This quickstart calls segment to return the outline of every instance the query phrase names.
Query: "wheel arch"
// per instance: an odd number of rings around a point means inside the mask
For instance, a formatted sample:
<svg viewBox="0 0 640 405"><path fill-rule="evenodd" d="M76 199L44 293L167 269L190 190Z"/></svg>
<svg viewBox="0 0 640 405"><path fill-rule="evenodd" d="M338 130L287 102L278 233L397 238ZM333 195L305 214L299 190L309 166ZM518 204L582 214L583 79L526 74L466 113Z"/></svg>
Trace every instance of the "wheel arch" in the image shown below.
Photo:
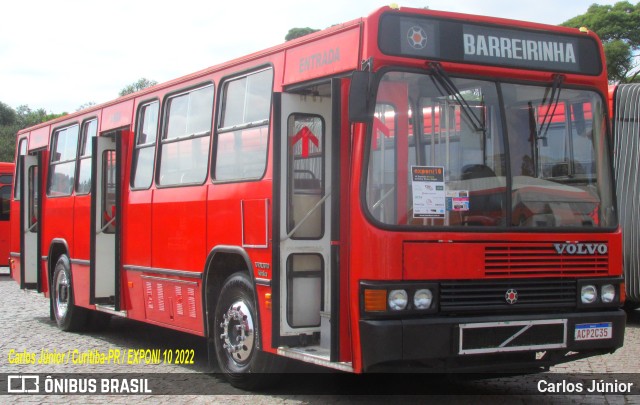
<svg viewBox="0 0 640 405"><path fill-rule="evenodd" d="M69 260L69 264L70 272L71 274L71 263L68 242L63 239L57 238L52 240L49 249L47 260L47 277L49 285L49 289L51 288L54 270L57 262L62 255L66 255Z"/></svg>
<svg viewBox="0 0 640 405"><path fill-rule="evenodd" d="M255 279L251 270L253 266L252 262L247 252L241 247L229 245L220 245L212 249L207 257L203 279L203 294L202 294L204 314L203 318L206 338L210 337L213 316L209 313L214 307L217 300L223 284L226 279L235 273L244 273L248 275L253 287L258 323L260 318L256 290Z"/></svg>
<svg viewBox="0 0 640 405"><path fill-rule="evenodd" d="M69 248L66 240L59 238L55 238L50 242L47 260L47 288L49 293L50 309L50 319L55 320L53 305L54 305L53 298L53 278L55 270L55 266L57 262L62 255L69 257ZM70 277L72 277L71 264L69 259ZM75 295L75 288L74 293Z"/></svg>

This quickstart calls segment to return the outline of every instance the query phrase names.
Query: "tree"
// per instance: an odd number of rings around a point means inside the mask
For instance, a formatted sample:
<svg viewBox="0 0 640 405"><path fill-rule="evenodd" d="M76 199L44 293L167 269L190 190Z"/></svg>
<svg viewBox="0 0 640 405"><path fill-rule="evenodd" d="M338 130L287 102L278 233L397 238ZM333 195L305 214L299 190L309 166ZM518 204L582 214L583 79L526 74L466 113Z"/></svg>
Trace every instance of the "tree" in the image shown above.
<svg viewBox="0 0 640 405"><path fill-rule="evenodd" d="M50 120L66 115L66 113L58 114L48 113L42 108L34 111L26 105L21 105L15 110L0 101L0 161L14 161L16 133L20 130Z"/></svg>
<svg viewBox="0 0 640 405"><path fill-rule="evenodd" d="M0 102L0 161L5 162L9 162L13 161L14 155L16 133L19 129L17 122L17 116L14 110L5 104Z"/></svg>
<svg viewBox="0 0 640 405"><path fill-rule="evenodd" d="M289 41L309 34L319 31L318 29L314 29L307 27L303 28L291 28L285 37L285 41Z"/></svg>
<svg viewBox="0 0 640 405"><path fill-rule="evenodd" d="M15 141L16 133L18 130L18 126L0 126L0 162L11 162L14 160L15 146Z"/></svg>
<svg viewBox="0 0 640 405"><path fill-rule="evenodd" d="M15 112L12 108L5 104L1 102L0 103L0 126L13 125L16 121L17 117Z"/></svg>
<svg viewBox="0 0 640 405"><path fill-rule="evenodd" d="M0 101L0 161L7 162L13 161L15 144L15 138L16 132L20 129L17 123L18 117L16 113L13 109Z"/></svg>
<svg viewBox="0 0 640 405"><path fill-rule="evenodd" d="M16 109L17 119L17 123L21 129L27 128L68 114L66 112L60 113L62 114L47 113L45 109L41 108L36 110L32 110L28 105L21 105Z"/></svg>
<svg viewBox="0 0 640 405"><path fill-rule="evenodd" d="M76 111L80 111L85 109L96 105L96 103L94 102L87 102L85 103L84 103L77 108Z"/></svg>
<svg viewBox="0 0 640 405"><path fill-rule="evenodd" d="M585 27L595 32L602 40L605 53L609 80L613 82L630 82L638 79L640 65L637 60L639 56L640 44L640 3L633 5L626 1L621 1L611 5L605 5L591 4L586 13L575 17L560 25L574 28Z"/></svg>
<svg viewBox="0 0 640 405"><path fill-rule="evenodd" d="M124 96L158 84L157 81L151 80L144 78L142 78L137 81L125 87L119 92L119 96Z"/></svg>

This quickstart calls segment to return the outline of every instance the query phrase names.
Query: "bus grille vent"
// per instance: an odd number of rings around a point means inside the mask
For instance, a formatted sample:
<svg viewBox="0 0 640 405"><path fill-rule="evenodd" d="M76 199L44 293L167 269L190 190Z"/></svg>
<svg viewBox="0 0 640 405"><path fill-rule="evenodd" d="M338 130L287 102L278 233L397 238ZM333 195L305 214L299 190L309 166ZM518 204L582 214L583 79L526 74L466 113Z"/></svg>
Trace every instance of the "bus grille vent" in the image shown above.
<svg viewBox="0 0 640 405"><path fill-rule="evenodd" d="M489 245L485 249L485 277L516 277L520 276L549 277L561 277L594 276L607 275L609 270L609 258L608 253L604 254L558 254L553 242L544 242L540 243L502 244ZM590 245L599 245L602 243L594 243Z"/></svg>
<svg viewBox="0 0 640 405"><path fill-rule="evenodd" d="M575 280L567 279L546 279L526 280L522 279L508 280L499 280L494 279L478 281L448 281L440 283L440 305L441 312L457 313L461 312L512 311L553 308L554 309L575 307L577 298L577 284ZM511 298L510 304L507 298Z"/></svg>

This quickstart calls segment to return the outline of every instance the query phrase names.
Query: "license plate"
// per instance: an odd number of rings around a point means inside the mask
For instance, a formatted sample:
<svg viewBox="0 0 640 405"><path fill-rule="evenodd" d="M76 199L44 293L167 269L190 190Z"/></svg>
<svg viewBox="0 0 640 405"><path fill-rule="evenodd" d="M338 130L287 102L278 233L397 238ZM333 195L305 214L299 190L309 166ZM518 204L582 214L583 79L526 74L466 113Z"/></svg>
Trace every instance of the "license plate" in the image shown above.
<svg viewBox="0 0 640 405"><path fill-rule="evenodd" d="M612 339L612 322L605 322L607 323L583 324L579 324L575 326L575 340L578 341L595 340Z"/></svg>

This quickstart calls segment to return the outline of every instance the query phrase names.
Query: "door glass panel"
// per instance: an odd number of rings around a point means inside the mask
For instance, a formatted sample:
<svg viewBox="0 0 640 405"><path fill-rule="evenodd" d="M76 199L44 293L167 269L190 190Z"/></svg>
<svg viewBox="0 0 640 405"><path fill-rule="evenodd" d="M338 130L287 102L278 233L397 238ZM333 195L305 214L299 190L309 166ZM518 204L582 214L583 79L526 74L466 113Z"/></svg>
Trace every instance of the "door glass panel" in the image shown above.
<svg viewBox="0 0 640 405"><path fill-rule="evenodd" d="M102 186L102 228L105 233L115 233L116 219L116 152L112 150L106 150L103 155Z"/></svg>
<svg viewBox="0 0 640 405"><path fill-rule="evenodd" d="M290 116L288 122L288 169L289 173L288 196L288 232L294 231L292 237L296 239L321 239L324 233L323 226L323 199L325 195L324 186L324 122L320 116L308 114L295 113Z"/></svg>
<svg viewBox="0 0 640 405"><path fill-rule="evenodd" d="M292 254L287 261L287 286L288 290L287 297L287 316L289 325L293 327L311 327L320 325L320 314L322 301L323 279L323 263L322 256L317 254Z"/></svg>
<svg viewBox="0 0 640 405"><path fill-rule="evenodd" d="M19 201L21 198L21 186L20 188L21 182L21 172L19 168L21 163L24 159L27 149L27 143L26 139L22 139L19 144L19 150L17 160L17 165L16 176L14 186L14 197L15 201Z"/></svg>
<svg viewBox="0 0 640 405"><path fill-rule="evenodd" d="M29 201L28 211L29 215L28 220L28 228L30 232L37 232L39 216L38 215L39 193L38 189L39 183L39 175L37 166L33 166L29 168L29 173L28 177L29 183L28 185L29 189L28 195Z"/></svg>

